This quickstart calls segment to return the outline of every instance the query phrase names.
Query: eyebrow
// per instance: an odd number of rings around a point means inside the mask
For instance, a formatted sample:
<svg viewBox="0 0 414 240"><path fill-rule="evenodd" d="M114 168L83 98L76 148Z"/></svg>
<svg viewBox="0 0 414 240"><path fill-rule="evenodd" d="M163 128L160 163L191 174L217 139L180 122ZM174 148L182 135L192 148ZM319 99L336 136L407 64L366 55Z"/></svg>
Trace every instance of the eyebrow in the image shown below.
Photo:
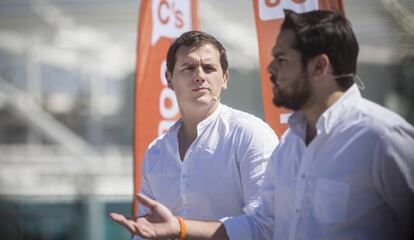
<svg viewBox="0 0 414 240"><path fill-rule="evenodd" d="M271 55L275 57L276 56L278 56L282 54L276 47L273 47L271 51Z"/></svg>
<svg viewBox="0 0 414 240"><path fill-rule="evenodd" d="M179 65L182 66L197 66L198 64L198 63L191 61L192 62L188 61L190 62L184 62ZM200 65L205 66L217 66L219 65L213 62L206 62L208 63L203 63Z"/></svg>
<svg viewBox="0 0 414 240"><path fill-rule="evenodd" d="M193 66L197 64L193 62L192 62L184 62L179 65L181 66Z"/></svg>
<svg viewBox="0 0 414 240"><path fill-rule="evenodd" d="M278 57L286 55L286 53L276 50L272 50L272 56L274 57Z"/></svg>
<svg viewBox="0 0 414 240"><path fill-rule="evenodd" d="M213 63L204 63L201 65L206 66L214 66L212 67L218 66L218 64L211 62Z"/></svg>

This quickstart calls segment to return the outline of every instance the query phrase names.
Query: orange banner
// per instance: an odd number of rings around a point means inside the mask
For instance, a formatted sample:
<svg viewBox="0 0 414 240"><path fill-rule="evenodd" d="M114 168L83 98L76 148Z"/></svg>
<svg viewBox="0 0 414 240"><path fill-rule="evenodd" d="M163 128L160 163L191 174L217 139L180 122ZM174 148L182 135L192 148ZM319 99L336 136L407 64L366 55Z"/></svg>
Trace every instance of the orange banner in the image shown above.
<svg viewBox="0 0 414 240"><path fill-rule="evenodd" d="M140 8L138 30L137 58L135 88L134 125L134 195L138 193L140 188L141 163L145 152L150 142L169 128L179 117L179 111L177 102L173 91L167 87L167 82L164 76L166 68L166 54L170 45L174 39L183 33L190 30L198 29L198 4L197 0L142 0ZM133 211L135 216L137 216L137 204L134 197Z"/></svg>
<svg viewBox="0 0 414 240"><path fill-rule="evenodd" d="M275 43L277 37L279 33L279 29L283 21L284 16L283 9L290 9L298 13L320 9L327 10L336 10L344 12L342 0L260 0L253 0L257 33L258 37L259 55L261 70L262 94L263 98L265 121L274 129L278 136L281 136L288 127L287 124L287 120L290 111L283 108L275 107L272 102L273 95L270 82L270 74L266 71L267 67L271 61L271 50Z"/></svg>

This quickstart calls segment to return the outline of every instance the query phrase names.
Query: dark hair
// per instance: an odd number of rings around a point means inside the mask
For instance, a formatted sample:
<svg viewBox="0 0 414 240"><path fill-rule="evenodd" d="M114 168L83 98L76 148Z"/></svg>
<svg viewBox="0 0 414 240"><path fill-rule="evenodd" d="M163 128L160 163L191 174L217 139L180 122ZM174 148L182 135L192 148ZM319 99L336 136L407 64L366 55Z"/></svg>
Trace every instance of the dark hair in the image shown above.
<svg viewBox="0 0 414 240"><path fill-rule="evenodd" d="M303 66L305 66L310 59L320 54L326 54L330 60L333 70L333 74L337 76L347 74L356 74L357 63L357 59L359 48L356 38L352 30L350 22L340 13L331 11L321 10L313 11L300 14L284 9L285 19L281 27L281 31L288 30L293 30L296 37L296 41L292 47L301 53ZM345 90L349 88L353 83L353 76L345 76L336 78L338 85Z"/></svg>
<svg viewBox="0 0 414 240"><path fill-rule="evenodd" d="M211 35L201 31L190 31L184 33L174 41L168 50L167 57L167 69L172 75L176 61L176 53L181 46L195 47L199 47L206 44L211 44L216 47L219 52L220 58L220 64L224 74L228 69L228 63L226 51L222 44L214 37Z"/></svg>

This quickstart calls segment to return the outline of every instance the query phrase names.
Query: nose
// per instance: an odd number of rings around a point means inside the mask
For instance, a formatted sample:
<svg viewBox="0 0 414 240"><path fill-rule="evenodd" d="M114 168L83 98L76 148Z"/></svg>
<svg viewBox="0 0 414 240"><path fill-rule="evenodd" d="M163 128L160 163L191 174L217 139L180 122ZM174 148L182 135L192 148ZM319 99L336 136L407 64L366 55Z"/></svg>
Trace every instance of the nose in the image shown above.
<svg viewBox="0 0 414 240"><path fill-rule="evenodd" d="M268 65L267 70L271 75L275 75L277 72L277 68L274 61L273 61Z"/></svg>
<svg viewBox="0 0 414 240"><path fill-rule="evenodd" d="M274 63L274 61L273 61L268 65L267 70L269 72L270 76L270 81L274 84L276 84L277 69Z"/></svg>
<svg viewBox="0 0 414 240"><path fill-rule="evenodd" d="M194 78L194 82L199 83L203 83L205 82L205 78L203 70L199 68Z"/></svg>

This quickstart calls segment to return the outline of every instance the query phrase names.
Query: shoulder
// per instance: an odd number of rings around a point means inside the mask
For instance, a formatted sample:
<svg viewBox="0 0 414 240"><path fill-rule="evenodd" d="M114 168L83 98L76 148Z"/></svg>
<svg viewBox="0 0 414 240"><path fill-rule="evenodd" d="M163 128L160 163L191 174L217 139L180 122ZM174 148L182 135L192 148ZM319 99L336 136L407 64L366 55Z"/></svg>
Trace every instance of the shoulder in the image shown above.
<svg viewBox="0 0 414 240"><path fill-rule="evenodd" d="M171 126L168 131L164 132L164 133L157 137L149 144L145 155L145 159L153 157L158 157L162 152L166 150L176 142L176 135L177 129L181 123L177 122Z"/></svg>
<svg viewBox="0 0 414 240"><path fill-rule="evenodd" d="M372 143L371 146L372 155L374 159L376 169L382 169L382 172L389 171L391 165L398 165L402 169L414 168L414 127L399 115L379 105L368 100L362 99L360 104L357 105L355 109L351 111L351 115L350 121L356 121L357 131L354 133L365 134L364 139ZM355 128L351 124L348 128Z"/></svg>
<svg viewBox="0 0 414 240"><path fill-rule="evenodd" d="M414 127L396 113L365 99L364 102L357 107L357 116L364 120L363 126L368 130L369 138L374 142L370 150L373 161L373 176L378 188L386 194L391 190L401 189L407 187L411 189L410 191L414 190L414 160Z"/></svg>
<svg viewBox="0 0 414 240"><path fill-rule="evenodd" d="M223 109L221 115L220 114L221 121L225 122L226 125L235 132L240 132L253 133L256 131L263 131L268 132L271 134L275 134L271 127L261 119L249 113L239 110L223 105Z"/></svg>
<svg viewBox="0 0 414 240"><path fill-rule="evenodd" d="M370 133L382 138L386 139L393 135L398 135L402 132L413 133L413 127L404 119L396 113L378 104L371 101L365 99L361 99L359 104L356 105L355 109L351 109L351 117L350 121L356 121L356 124L367 129Z"/></svg>
<svg viewBox="0 0 414 240"><path fill-rule="evenodd" d="M164 133L153 140L148 146L147 150L147 154L150 153L154 153L156 152L166 144L167 140L167 132Z"/></svg>
<svg viewBox="0 0 414 240"><path fill-rule="evenodd" d="M172 135L169 130L156 138L149 145L145 153L144 160L143 158L141 169L142 167L142 174L147 174L151 172L157 171L159 167L164 165L167 160L166 158L174 155L174 153L171 153L174 143Z"/></svg>

